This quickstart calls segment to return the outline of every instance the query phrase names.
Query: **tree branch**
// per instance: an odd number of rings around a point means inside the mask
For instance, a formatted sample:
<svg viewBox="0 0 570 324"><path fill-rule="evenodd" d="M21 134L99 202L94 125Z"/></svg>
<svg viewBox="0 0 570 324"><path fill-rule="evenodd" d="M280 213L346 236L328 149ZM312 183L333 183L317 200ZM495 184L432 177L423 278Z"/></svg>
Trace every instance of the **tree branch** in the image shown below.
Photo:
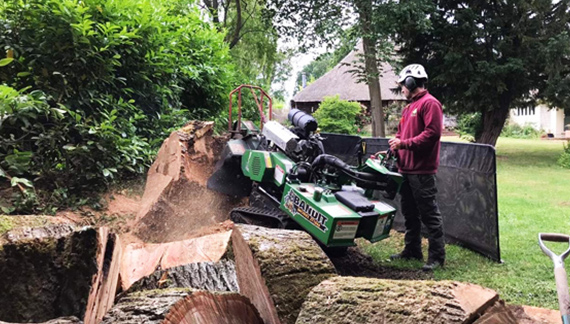
<svg viewBox="0 0 570 324"><path fill-rule="evenodd" d="M243 26L242 21L242 19L241 0L236 0L236 28L233 35L232 39L229 46L230 48L231 49L236 46L240 39L241 39L240 32Z"/></svg>

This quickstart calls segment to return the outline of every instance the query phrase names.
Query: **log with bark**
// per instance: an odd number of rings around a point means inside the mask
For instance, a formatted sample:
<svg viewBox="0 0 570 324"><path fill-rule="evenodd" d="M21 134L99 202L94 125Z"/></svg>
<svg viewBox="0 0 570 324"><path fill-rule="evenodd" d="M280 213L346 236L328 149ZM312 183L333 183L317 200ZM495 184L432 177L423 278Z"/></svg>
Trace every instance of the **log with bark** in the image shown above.
<svg viewBox="0 0 570 324"><path fill-rule="evenodd" d="M194 121L174 132L165 140L157 155L156 159L147 174L147 180L140 210L137 215L137 221L134 232L144 241L158 243L185 239L202 235L211 228L216 226L228 217L230 210L241 203L241 199L233 199L219 193L206 189L207 178L212 174L214 164L225 141L216 141L212 136L213 122L198 122Z"/></svg>
<svg viewBox="0 0 570 324"><path fill-rule="evenodd" d="M259 324L263 323L256 310L247 298L236 293L224 293L201 291L194 291L190 289L165 289L136 292L132 293L122 298L103 319L103 324L137 324L141 323L150 324L177 324L181 323L188 324Z"/></svg>
<svg viewBox="0 0 570 324"><path fill-rule="evenodd" d="M265 323L294 323L303 302L310 290L324 280L336 274L333 265L319 246L306 232L291 230L272 229L247 225L236 225L232 235L232 243L240 292L249 298L259 311Z"/></svg>
<svg viewBox="0 0 570 324"><path fill-rule="evenodd" d="M139 280L130 287L127 293L131 293L136 291L171 288L192 288L200 290L216 291L239 292L235 270L234 262L230 260L224 260L217 262L209 262L193 263L171 268L164 270L159 270L148 276Z"/></svg>
<svg viewBox="0 0 570 324"><path fill-rule="evenodd" d="M40 228L21 228L5 233L0 248L0 310L0 320L11 322L45 322L59 317L72 316L84 319L85 323L96 323L112 305L115 296L118 280L120 256L120 245L117 237L105 228L85 228L78 230L67 224L58 224Z"/></svg>
<svg viewBox="0 0 570 324"><path fill-rule="evenodd" d="M428 281L389 280L355 277L335 277L321 283L313 289L306 299L296 322L298 324L322 324L331 323L338 324L367 323L472 323L485 310L498 300L498 295L494 291L475 285L453 282L441 281L437 282Z"/></svg>
<svg viewBox="0 0 570 324"><path fill-rule="evenodd" d="M45 322L36 324L82 324L84 323L77 318L75 317L62 317ZM0 324L24 324L22 323L12 323L0 321Z"/></svg>
<svg viewBox="0 0 570 324"><path fill-rule="evenodd" d="M121 266L121 286L124 291L128 290L131 285L142 278L150 275L158 269L167 269L186 264L204 262L218 262L227 254L231 231L227 231L219 233L186 240L159 244L148 244L134 243L127 246L123 255Z"/></svg>

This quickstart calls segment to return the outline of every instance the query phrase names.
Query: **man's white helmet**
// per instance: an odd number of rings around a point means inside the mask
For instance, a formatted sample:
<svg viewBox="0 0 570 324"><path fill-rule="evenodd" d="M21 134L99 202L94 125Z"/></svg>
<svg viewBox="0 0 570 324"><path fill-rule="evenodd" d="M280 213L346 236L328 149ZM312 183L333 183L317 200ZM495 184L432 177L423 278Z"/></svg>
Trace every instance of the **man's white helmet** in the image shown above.
<svg viewBox="0 0 570 324"><path fill-rule="evenodd" d="M411 64L402 69L402 70L399 75L398 83L403 83L407 77L413 77L417 79L428 79L428 76L423 66L419 64Z"/></svg>

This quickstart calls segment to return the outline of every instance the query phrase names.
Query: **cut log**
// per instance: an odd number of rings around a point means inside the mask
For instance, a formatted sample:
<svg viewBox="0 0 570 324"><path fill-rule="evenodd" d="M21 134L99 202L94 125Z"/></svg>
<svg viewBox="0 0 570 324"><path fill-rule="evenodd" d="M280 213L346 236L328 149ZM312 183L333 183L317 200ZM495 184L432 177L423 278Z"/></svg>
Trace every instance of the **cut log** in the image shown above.
<svg viewBox="0 0 570 324"><path fill-rule="evenodd" d="M493 306L489 307L481 317L474 322L474 324L520 324L519 320L515 316L515 315L503 301L499 300Z"/></svg>
<svg viewBox="0 0 570 324"><path fill-rule="evenodd" d="M127 246L123 255L121 266L121 286L124 291L128 290L131 285L142 278L150 275L158 269L167 269L186 264L204 262L218 262L226 255L231 234L231 231L224 232L187 240L160 244L145 244L135 243Z"/></svg>
<svg viewBox="0 0 570 324"><path fill-rule="evenodd" d="M47 322L37 323L35 324L82 324L84 323L77 318L75 317L61 317L63 318L59 318L48 321ZM24 324L22 323L18 323L6 322L0 321L0 324Z"/></svg>
<svg viewBox="0 0 570 324"><path fill-rule="evenodd" d="M71 224L72 222L68 219L63 217L59 217L39 215L20 215L16 216L0 215L0 244L5 243L8 239L5 234L10 231L11 240L18 240L17 236L28 235L26 232L40 228L40 229L52 225L56 225ZM67 227L63 226L59 228L53 227L49 230L62 230Z"/></svg>
<svg viewBox="0 0 570 324"><path fill-rule="evenodd" d="M518 321L518 324L559 324L561 321L561 316L559 310L554 310L528 306L509 305L508 307L514 314Z"/></svg>
<svg viewBox="0 0 570 324"><path fill-rule="evenodd" d="M108 228L98 228L97 273L93 278L84 319L85 324L98 324L106 313L113 306L117 291L119 281L120 263L122 255L121 243L118 236L109 232Z"/></svg>
<svg viewBox="0 0 570 324"><path fill-rule="evenodd" d="M498 295L494 291L475 285L444 281L435 282L431 281L386 280L369 278L353 277L335 277L321 283L313 289L306 299L296 322L297 324L354 323L472 323L485 310L498 300Z"/></svg>
<svg viewBox="0 0 570 324"><path fill-rule="evenodd" d="M216 293L183 289L164 289L138 292L130 294L122 298L103 319L103 324L137 324L141 323L150 324L183 324L263 324L258 313L248 299L236 293Z"/></svg>
<svg viewBox="0 0 570 324"><path fill-rule="evenodd" d="M303 302L310 290L324 280L336 274L333 265L319 246L306 232L301 231L272 229L247 225L236 225L232 237L232 243L240 292L249 298L259 311L265 323L294 323Z"/></svg>
<svg viewBox="0 0 570 324"><path fill-rule="evenodd" d="M59 317L72 316L84 319L85 323L96 323L112 305L115 295L118 279L120 256L120 245L115 235L109 233L107 228L87 228L75 230L67 224L51 225L42 229L26 229L22 228L7 232L3 237L3 244L0 248L0 320L11 322L45 322Z"/></svg>
<svg viewBox="0 0 570 324"><path fill-rule="evenodd" d="M127 293L131 293L136 291L171 288L193 288L199 290L216 291L239 292L235 270L234 261L223 260L217 263L209 262L194 263L163 270L159 270L148 276L139 280L130 287Z"/></svg>
<svg viewBox="0 0 570 324"><path fill-rule="evenodd" d="M148 172L146 185L141 208L137 216L137 221L134 233L144 241L157 243L180 240L212 233L221 221L226 220L231 209L242 203L240 199L233 199L219 193L211 191L206 188L207 179L212 173L213 167L217 158L216 151L213 147L220 146L212 137L213 122L191 122L181 129L172 133L164 142L155 161Z"/></svg>

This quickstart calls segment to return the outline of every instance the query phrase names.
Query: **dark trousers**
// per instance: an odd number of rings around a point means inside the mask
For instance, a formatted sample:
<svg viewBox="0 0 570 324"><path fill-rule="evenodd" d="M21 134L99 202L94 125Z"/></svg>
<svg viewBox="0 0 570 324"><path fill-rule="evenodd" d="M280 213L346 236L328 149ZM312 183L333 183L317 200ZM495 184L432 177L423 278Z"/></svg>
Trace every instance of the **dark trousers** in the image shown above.
<svg viewBox="0 0 570 324"><path fill-rule="evenodd" d="M441 215L436 199L437 188L435 183L436 179L435 175L422 175L404 174L404 180L400 189L401 199L401 210L405 220L405 248L403 253L414 256L421 256L421 236L422 222L427 231L429 245L428 254L428 262L439 261L443 263L445 259L445 245L443 233L443 223Z"/></svg>

